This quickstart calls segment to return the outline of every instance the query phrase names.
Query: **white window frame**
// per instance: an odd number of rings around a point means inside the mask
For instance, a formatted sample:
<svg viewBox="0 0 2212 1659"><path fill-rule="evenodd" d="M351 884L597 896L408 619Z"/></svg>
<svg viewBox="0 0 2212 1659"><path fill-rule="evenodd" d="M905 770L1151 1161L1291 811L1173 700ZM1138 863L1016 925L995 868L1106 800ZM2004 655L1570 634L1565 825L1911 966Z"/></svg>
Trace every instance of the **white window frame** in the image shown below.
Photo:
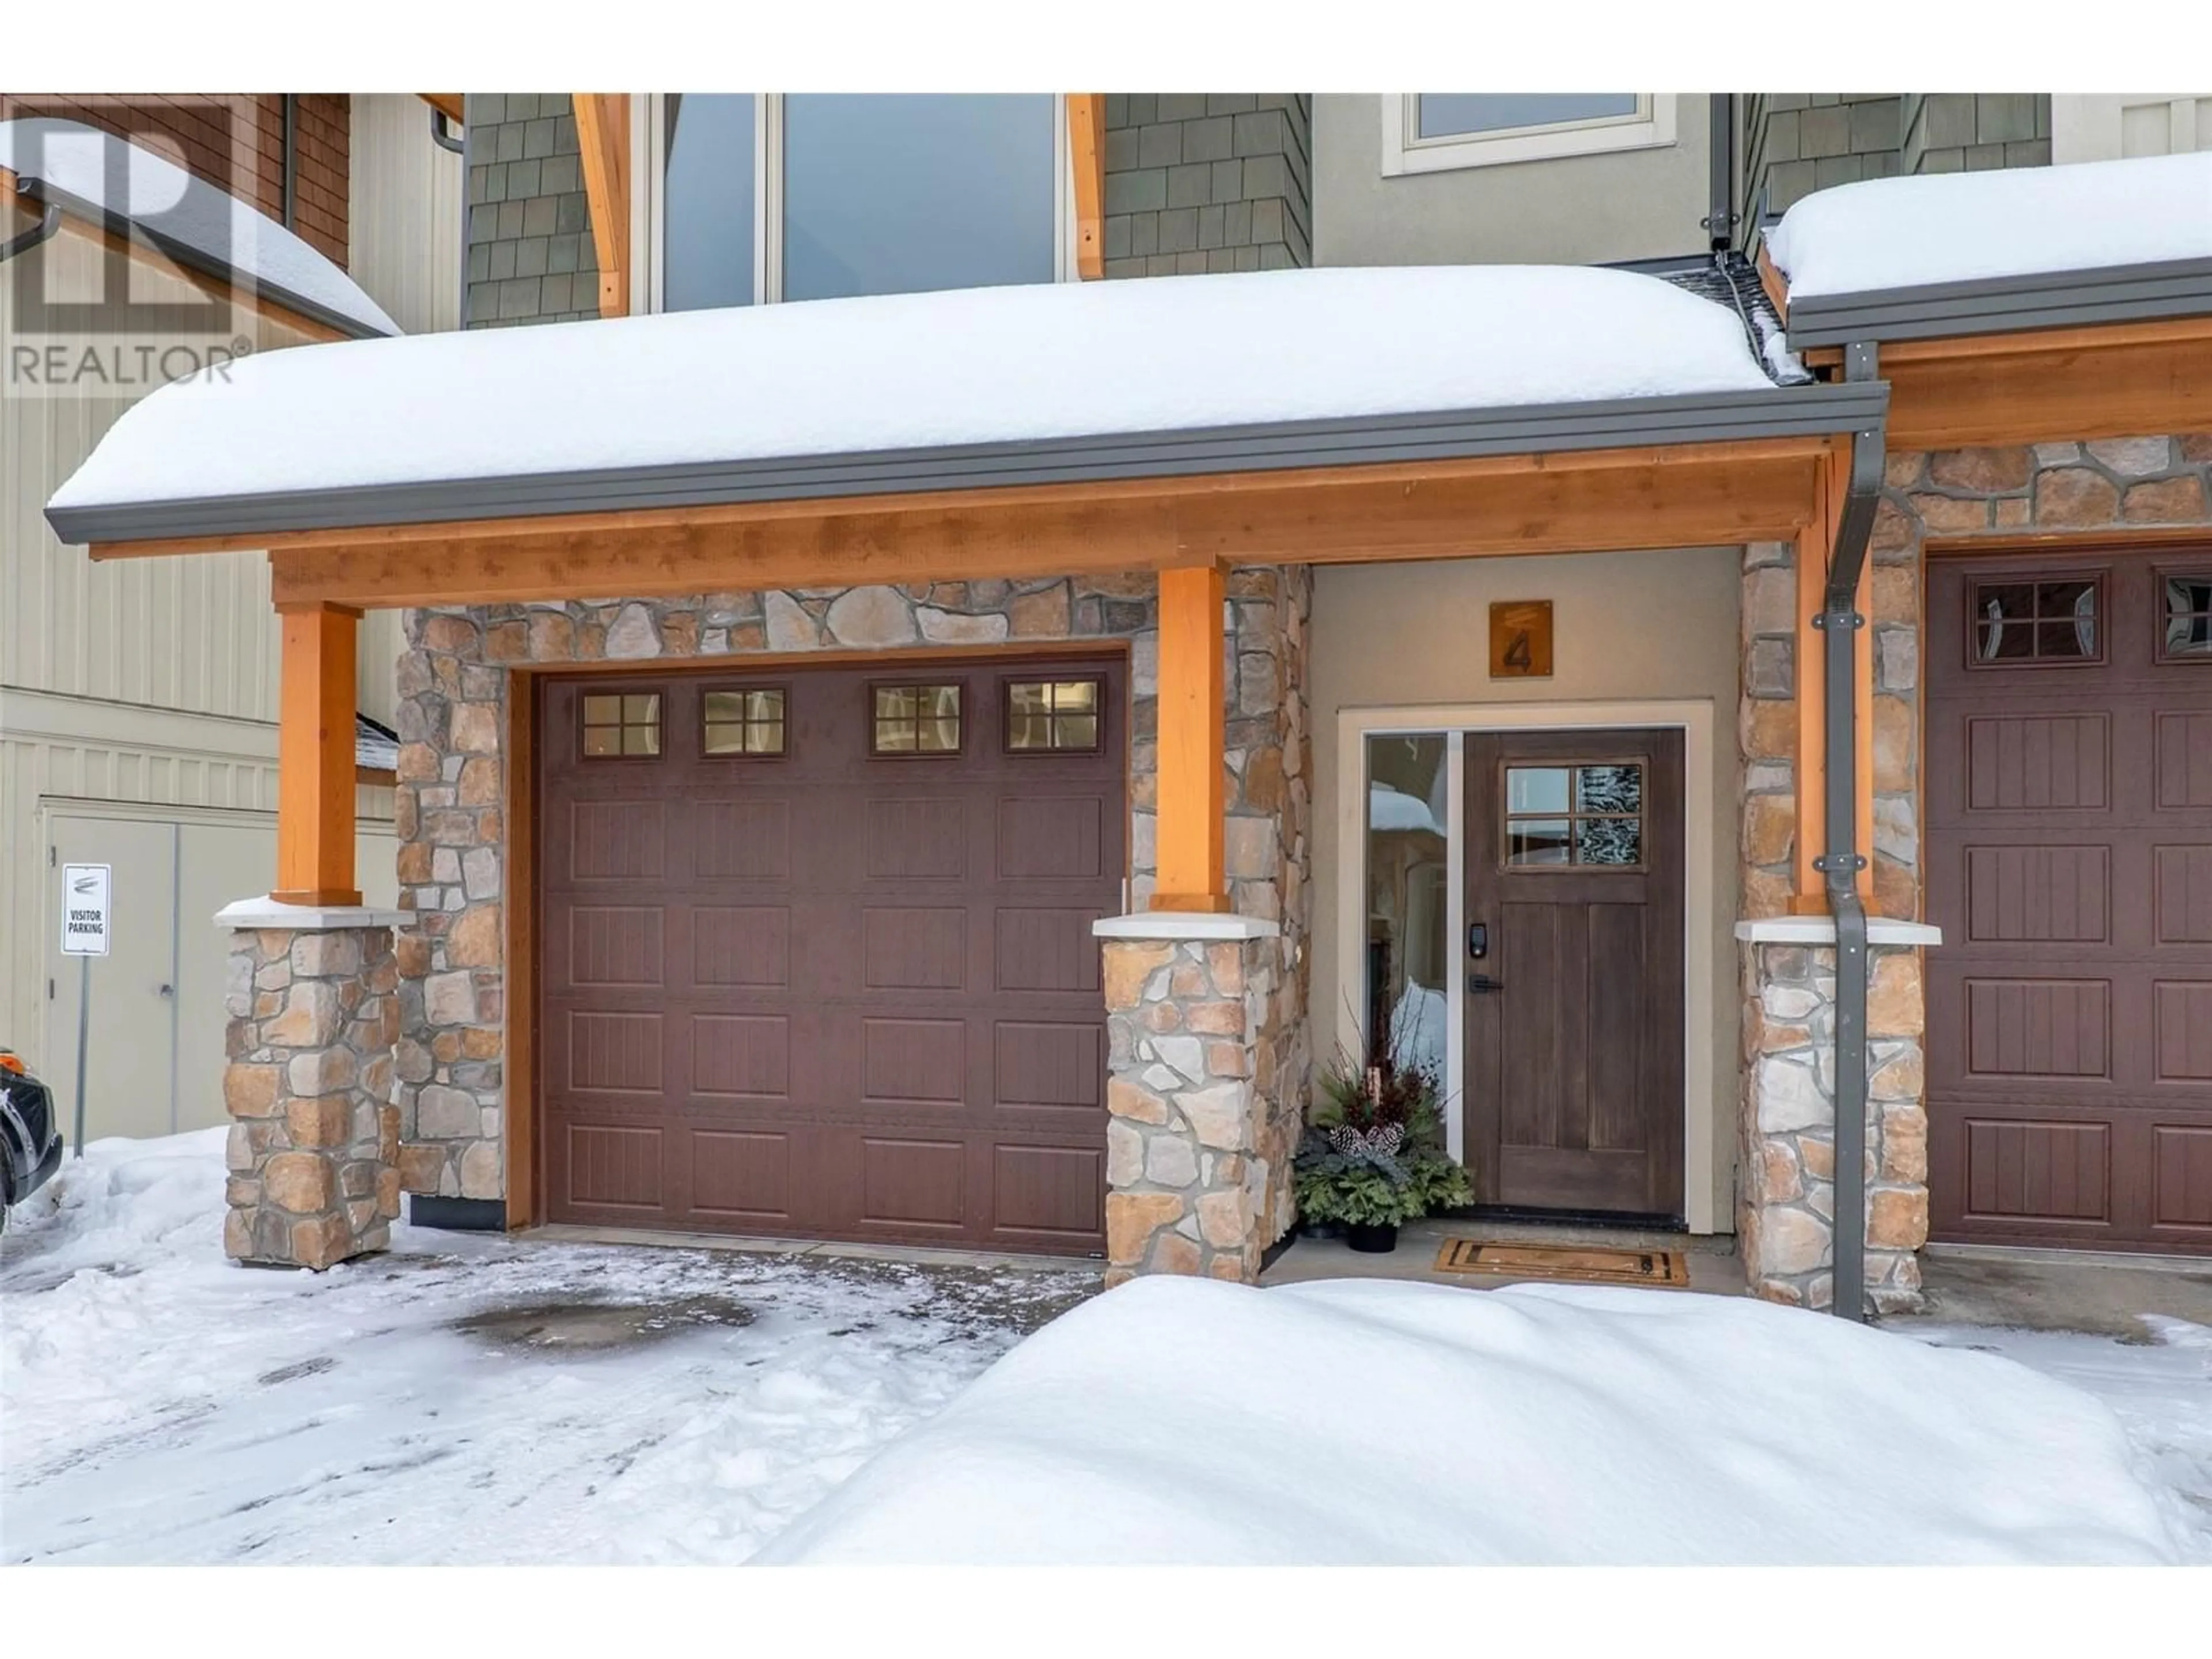
<svg viewBox="0 0 2212 1659"><path fill-rule="evenodd" d="M766 305L783 302L784 94L755 94L754 259L753 303ZM645 280L632 283L633 310L658 312L665 309L665 94L654 93L642 100L643 142L633 147L645 173L632 197L641 205L634 222L634 245L647 250ZM1065 94L1054 95L1054 283L1078 280L1073 167Z"/></svg>
<svg viewBox="0 0 2212 1659"><path fill-rule="evenodd" d="M1386 94L1382 97L1382 173L1387 177L1457 170L1565 157L1667 147L1676 143L1677 94L1640 94L1638 110L1632 113L1474 133L1421 137L1419 131L1419 94Z"/></svg>

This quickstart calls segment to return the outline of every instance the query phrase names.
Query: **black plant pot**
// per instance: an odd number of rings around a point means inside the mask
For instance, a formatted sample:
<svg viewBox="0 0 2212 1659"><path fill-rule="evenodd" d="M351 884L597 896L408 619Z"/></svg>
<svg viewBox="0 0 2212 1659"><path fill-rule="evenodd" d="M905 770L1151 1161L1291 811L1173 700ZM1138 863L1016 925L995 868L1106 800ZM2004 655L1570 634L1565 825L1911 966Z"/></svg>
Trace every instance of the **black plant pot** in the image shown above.
<svg viewBox="0 0 2212 1659"><path fill-rule="evenodd" d="M1398 1228L1395 1224L1346 1224L1346 1238L1351 1251L1365 1254L1385 1254L1394 1252L1397 1245Z"/></svg>

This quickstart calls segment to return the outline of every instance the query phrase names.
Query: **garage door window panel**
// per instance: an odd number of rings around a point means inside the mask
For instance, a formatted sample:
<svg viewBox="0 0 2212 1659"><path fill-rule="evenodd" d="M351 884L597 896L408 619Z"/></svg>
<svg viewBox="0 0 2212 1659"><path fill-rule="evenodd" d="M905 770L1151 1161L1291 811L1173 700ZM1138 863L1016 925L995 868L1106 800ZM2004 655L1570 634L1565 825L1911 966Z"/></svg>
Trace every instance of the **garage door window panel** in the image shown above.
<svg viewBox="0 0 2212 1659"><path fill-rule="evenodd" d="M1101 744L1103 697L1102 683L1096 676L1079 678L1048 680L1016 680L1006 683L1005 729L1006 749L1012 754L1067 753L1097 753Z"/></svg>
<svg viewBox="0 0 2212 1659"><path fill-rule="evenodd" d="M2160 662L2212 663L2212 570L2185 573L2162 573L2160 585L2163 604L2159 653Z"/></svg>
<svg viewBox="0 0 2212 1659"><path fill-rule="evenodd" d="M778 759L787 754L787 689L781 687L756 687L739 690L710 690L703 694L702 707L702 752L709 758Z"/></svg>
<svg viewBox="0 0 2212 1659"><path fill-rule="evenodd" d="M875 684L870 688L872 708L870 751L878 757L911 758L957 756L963 744L963 689L959 684Z"/></svg>
<svg viewBox="0 0 2212 1659"><path fill-rule="evenodd" d="M586 759L647 758L658 757L661 751L661 698L657 693L588 693L580 699L582 730L581 752Z"/></svg>
<svg viewBox="0 0 2212 1659"><path fill-rule="evenodd" d="M2093 665L2105 661L2099 618L2104 608L2101 579L2092 576L2037 580L2009 579L1975 583L1967 647L1969 665L1984 667L2040 665Z"/></svg>

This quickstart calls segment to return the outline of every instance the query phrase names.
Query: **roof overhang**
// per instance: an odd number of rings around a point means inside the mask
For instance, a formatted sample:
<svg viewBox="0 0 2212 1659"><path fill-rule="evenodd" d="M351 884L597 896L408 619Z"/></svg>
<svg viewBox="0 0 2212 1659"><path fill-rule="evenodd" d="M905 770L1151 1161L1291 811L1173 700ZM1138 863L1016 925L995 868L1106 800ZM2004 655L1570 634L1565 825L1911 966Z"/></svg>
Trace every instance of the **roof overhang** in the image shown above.
<svg viewBox="0 0 2212 1659"><path fill-rule="evenodd" d="M1833 295L1787 296L1787 343L1795 350L1861 342L1955 337L2212 315L2212 259L2189 259L2098 270L2081 270Z"/></svg>
<svg viewBox="0 0 2212 1659"><path fill-rule="evenodd" d="M147 223L91 203L40 178L26 179L0 168L0 209L12 208L37 218L50 206L62 212L64 228L97 237L134 258L167 264L213 284L221 298L237 301L295 325L316 340L382 338L379 332L307 296L257 277Z"/></svg>
<svg viewBox="0 0 2212 1659"><path fill-rule="evenodd" d="M257 549L296 535L466 523L485 532L500 521L804 502L865 503L868 499L1062 486L1076 495L1083 486L1146 480L1184 480L1517 456L1537 457L1824 436L1880 421L1889 393L1886 385L1858 384L1048 439L981 445L412 483L314 491L48 508L48 522L64 542L94 544L96 556L132 550L124 544L158 542L166 552L182 542Z"/></svg>

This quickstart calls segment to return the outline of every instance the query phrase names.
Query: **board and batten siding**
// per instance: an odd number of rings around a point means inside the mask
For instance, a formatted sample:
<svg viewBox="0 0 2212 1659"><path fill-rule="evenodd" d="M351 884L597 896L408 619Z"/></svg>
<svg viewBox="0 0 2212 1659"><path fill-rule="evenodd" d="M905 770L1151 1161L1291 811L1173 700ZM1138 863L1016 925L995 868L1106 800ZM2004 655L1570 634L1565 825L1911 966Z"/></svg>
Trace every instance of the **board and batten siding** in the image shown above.
<svg viewBox="0 0 2212 1659"><path fill-rule="evenodd" d="M459 328L463 290L464 158L437 145L432 136L432 110L412 93L352 95L349 274L409 335Z"/></svg>

